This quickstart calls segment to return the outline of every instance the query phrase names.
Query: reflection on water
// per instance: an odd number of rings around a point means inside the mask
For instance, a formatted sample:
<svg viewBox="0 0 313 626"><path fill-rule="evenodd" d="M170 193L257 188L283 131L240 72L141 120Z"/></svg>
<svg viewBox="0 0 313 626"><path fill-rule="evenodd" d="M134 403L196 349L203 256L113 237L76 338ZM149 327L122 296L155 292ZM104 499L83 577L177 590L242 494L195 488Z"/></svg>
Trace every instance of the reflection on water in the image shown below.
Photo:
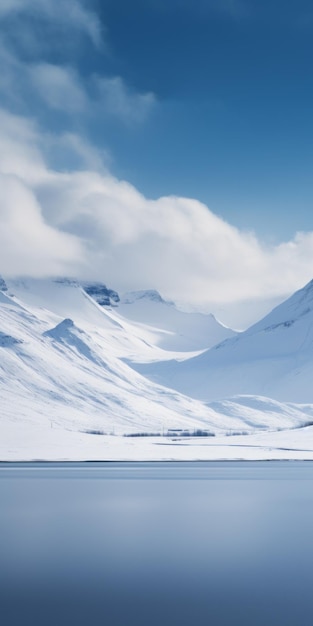
<svg viewBox="0 0 313 626"><path fill-rule="evenodd" d="M313 464L306 462L223 463L63 464L0 465L0 605L3 625L78 625L105 624L109 626L169 626L284 625L304 626L311 623L313 611L312 587L313 573Z"/></svg>

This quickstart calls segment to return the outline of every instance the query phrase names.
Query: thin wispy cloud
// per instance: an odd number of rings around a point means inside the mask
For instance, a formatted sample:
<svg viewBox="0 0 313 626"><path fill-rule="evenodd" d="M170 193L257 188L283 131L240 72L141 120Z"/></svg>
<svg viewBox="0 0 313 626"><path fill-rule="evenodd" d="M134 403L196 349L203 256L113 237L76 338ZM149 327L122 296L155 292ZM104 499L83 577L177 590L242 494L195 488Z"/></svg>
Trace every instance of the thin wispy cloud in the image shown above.
<svg viewBox="0 0 313 626"><path fill-rule="evenodd" d="M74 133L66 132L61 135L50 134L46 133L44 142L42 148L49 161L54 164L58 164L58 170L86 170L100 172L105 172L112 162L112 156L108 149L99 149L95 147L82 137Z"/></svg>
<svg viewBox="0 0 313 626"><path fill-rule="evenodd" d="M61 110L66 110L71 113L85 111L88 105L88 97L75 71L69 67L63 67L46 63L29 66L29 73L31 82L41 98L49 107Z"/></svg>
<svg viewBox="0 0 313 626"><path fill-rule="evenodd" d="M150 92L142 93L129 86L121 76L109 76L86 72L82 75L79 69L72 64L72 59L67 63L53 63L45 61L38 62L21 55L14 43L5 41L5 37L0 47L0 61L2 69L0 80L0 97L5 104L12 106L16 112L30 114L31 111L40 116L44 111L45 107L65 114L70 130L72 122L78 122L82 128L93 118L95 124L98 119L101 123L104 118L114 118L127 125L144 123L156 102L156 96ZM46 16L50 10L52 23L55 18L50 0L46 0L41 8ZM32 5L30 0L22 10L30 10ZM21 10L21 5L16 1L16 11ZM10 13L14 13L13 6L10 5ZM32 0L37 9L36 0Z"/></svg>
<svg viewBox="0 0 313 626"><path fill-rule="evenodd" d="M95 12L90 10L87 3L84 4L78 0L38 0L2 0L0 6L0 18L8 18L15 19L21 16L28 16L37 17L61 25L70 25L72 29L82 32L88 36L95 46L99 47L101 45L103 30L99 19Z"/></svg>
<svg viewBox="0 0 313 626"><path fill-rule="evenodd" d="M82 79L73 68L66 66L61 66L45 63L28 66L30 80L38 95L48 107L69 113L84 113L89 117L90 108L94 117L112 116L127 124L144 122L157 100L153 93L139 93L129 88L120 76L109 78L96 75Z"/></svg>
<svg viewBox="0 0 313 626"><path fill-rule="evenodd" d="M156 102L156 96L152 93L139 93L129 89L123 80L120 76L110 78L100 77L94 77L94 82L97 88L99 95L99 101L104 110L127 123L140 122L145 120L151 109Z"/></svg>

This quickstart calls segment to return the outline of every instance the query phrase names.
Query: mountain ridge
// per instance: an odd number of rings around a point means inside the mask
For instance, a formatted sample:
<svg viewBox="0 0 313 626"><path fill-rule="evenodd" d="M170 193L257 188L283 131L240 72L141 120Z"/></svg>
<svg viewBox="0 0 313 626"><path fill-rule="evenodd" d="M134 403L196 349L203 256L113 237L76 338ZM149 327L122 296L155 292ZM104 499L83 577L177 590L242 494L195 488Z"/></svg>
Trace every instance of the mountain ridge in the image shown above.
<svg viewBox="0 0 313 626"><path fill-rule="evenodd" d="M192 397L208 401L223 399L236 394L253 394L267 396L280 401L303 402L313 402L313 389L311 383L313 372L313 281L311 281L275 308L261 320L233 338L226 339L200 354L180 362L175 360L154 365L146 364L136 365L138 371L156 381L177 390L183 390Z"/></svg>
<svg viewBox="0 0 313 626"><path fill-rule="evenodd" d="M263 336L277 333L294 333L297 323L268 330L257 327L249 338L249 333L233 336L207 350L186 352L160 348L160 337L175 336L173 330L158 329L143 322L127 319L117 307L102 306L73 280L56 281L25 279L16 282L8 280L7 291L0 291L0 392L1 396L0 433L0 459L28 459L127 458L135 460L139 458L219 458L240 453L245 458L255 458L257 448L262 459L268 454L268 443L303 441L304 436L312 432L313 404L305 400L303 393L298 402L277 400L259 389L242 393L235 375L236 358L226 365L222 354L258 336L264 348ZM187 333L186 319L193 326L201 320L206 322L196 330L207 342L206 327L215 318L184 313L155 299L149 301L149 308L144 307L144 313L153 311L161 322L165 311L175 315L167 321L171 324L180 320ZM233 386L215 397L194 398L189 388L191 371L199 384L217 384L214 374L227 379L229 366ZM180 391L171 386L171 376L179 367L187 368L187 376ZM149 362L161 378L152 381L150 373L138 371ZM206 368L213 355L218 355L224 368ZM250 377L254 367L248 359L246 365L246 375ZM309 312L299 317L302 323L311 319ZM264 358L266 376L274 377ZM312 370L308 372L307 389L311 388ZM301 311L308 309L304 298ZM140 307L148 301L140 298ZM279 458L284 453L275 451ZM141 443L143 435L147 443Z"/></svg>

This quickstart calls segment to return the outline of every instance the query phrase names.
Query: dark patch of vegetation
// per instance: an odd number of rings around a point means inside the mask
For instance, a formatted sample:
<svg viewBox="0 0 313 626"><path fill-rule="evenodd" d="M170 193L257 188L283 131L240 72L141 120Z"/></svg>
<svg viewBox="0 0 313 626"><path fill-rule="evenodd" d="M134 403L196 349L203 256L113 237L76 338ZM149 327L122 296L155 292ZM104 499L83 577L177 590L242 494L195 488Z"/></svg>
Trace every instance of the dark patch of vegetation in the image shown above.
<svg viewBox="0 0 313 626"><path fill-rule="evenodd" d="M129 437L133 438L138 437L160 437L161 435L161 433L143 432L139 432L137 433L130 433L124 434L124 437Z"/></svg>
<svg viewBox="0 0 313 626"><path fill-rule="evenodd" d="M94 429L87 429L89 430L80 431L86 434L97 435L102 435L100 436L107 435L107 433L103 431Z"/></svg>
<svg viewBox="0 0 313 626"><path fill-rule="evenodd" d="M210 431L200 429L190 430L174 429L170 429L165 432L159 433L161 432L140 432L124 434L124 437L162 437L171 438L176 437L174 438L191 437L214 437L216 434Z"/></svg>

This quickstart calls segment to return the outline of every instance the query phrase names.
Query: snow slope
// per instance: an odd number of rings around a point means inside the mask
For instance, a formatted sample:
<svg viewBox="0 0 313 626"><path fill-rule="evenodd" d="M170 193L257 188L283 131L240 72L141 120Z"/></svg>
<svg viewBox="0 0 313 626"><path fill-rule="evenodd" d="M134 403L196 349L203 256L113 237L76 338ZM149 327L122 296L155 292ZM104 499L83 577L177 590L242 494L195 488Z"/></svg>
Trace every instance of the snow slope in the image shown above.
<svg viewBox="0 0 313 626"><path fill-rule="evenodd" d="M223 417L222 423L215 410L191 399L156 385L143 377L128 366L121 357L130 356L135 349L142 355L154 349L144 341L145 332L132 336L128 321L125 327L114 318L114 313L104 310L75 283L46 281L25 281L14 284L9 282L8 295L0 291L1 366L0 373L2 415L14 419L21 415L32 420L36 417L75 430L93 429L122 434L141 431L160 432L167 428L224 430L233 428L244 429L244 420ZM13 291L28 300L27 304L13 294Z"/></svg>
<svg viewBox="0 0 313 626"><path fill-rule="evenodd" d="M211 314L187 313L177 309L174 303L164 300L156 290L148 290L127 293L122 296L118 308L118 312L128 319L154 328L154 340L155 344L167 350L182 351L194 351L206 349L225 339L237 335L234 331L224 326Z"/></svg>
<svg viewBox="0 0 313 626"><path fill-rule="evenodd" d="M154 334L150 326L125 319L119 311L102 306L74 281L8 280L0 295L0 459L61 458L73 459L82 458L217 458L224 457L226 442L243 436L247 444L240 443L240 456L245 448L252 454L254 448L259 449L258 439L262 433L269 436L260 453L266 455L278 436L284 431L290 444L293 434L308 428L313 419L313 405L271 400L262 394L238 395L241 391L236 388L235 397L212 402L204 402L168 388L169 381L165 378L163 386L150 380L129 366L128 362L136 360L146 361L163 372L165 355L169 360L169 367L202 363L211 354L218 354L228 346L240 345L242 336L227 340L220 346L191 359L185 353L165 351L153 344ZM250 330L251 336L269 332L267 323ZM144 443L145 438L132 436L149 433L159 436ZM297 306L292 314L304 320L309 313L300 314ZM291 329L296 326L295 322L278 328ZM310 351L310 338L306 334L308 345ZM177 358L186 359L178 365ZM279 323L280 314L273 323ZM306 302L302 311L309 307Z"/></svg>
<svg viewBox="0 0 313 626"><path fill-rule="evenodd" d="M234 338L227 340L195 357L179 362L175 360L153 365L139 365L137 369L154 380L199 399L210 401L229 397L238 394L245 394L267 396L283 402L313 403L313 280L307 285L298 291L289 299L277 307L262 320Z"/></svg>

